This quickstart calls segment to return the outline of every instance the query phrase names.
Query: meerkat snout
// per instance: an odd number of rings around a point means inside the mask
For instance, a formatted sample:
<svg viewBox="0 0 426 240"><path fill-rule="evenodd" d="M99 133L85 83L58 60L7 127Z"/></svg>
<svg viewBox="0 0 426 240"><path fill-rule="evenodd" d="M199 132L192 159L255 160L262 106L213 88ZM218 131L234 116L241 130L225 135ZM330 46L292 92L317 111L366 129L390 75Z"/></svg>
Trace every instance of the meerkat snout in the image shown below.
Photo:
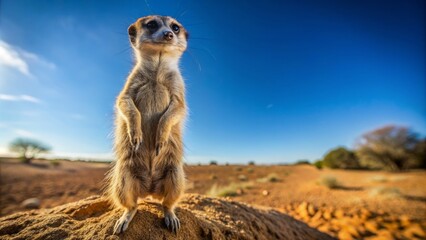
<svg viewBox="0 0 426 240"><path fill-rule="evenodd" d="M170 31L164 31L163 34L165 36L163 36L165 40L169 41L173 39L173 33Z"/></svg>

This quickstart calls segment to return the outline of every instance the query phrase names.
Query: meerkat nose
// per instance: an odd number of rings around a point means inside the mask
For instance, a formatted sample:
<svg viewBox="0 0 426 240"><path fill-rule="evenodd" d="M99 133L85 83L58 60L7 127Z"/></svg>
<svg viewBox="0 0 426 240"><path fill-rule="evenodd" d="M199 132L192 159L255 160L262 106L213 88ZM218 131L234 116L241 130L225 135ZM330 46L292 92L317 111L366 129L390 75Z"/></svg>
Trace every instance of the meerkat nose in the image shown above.
<svg viewBox="0 0 426 240"><path fill-rule="evenodd" d="M173 33L170 31L165 31L163 32L164 36L163 35L164 39L169 41L173 39Z"/></svg>

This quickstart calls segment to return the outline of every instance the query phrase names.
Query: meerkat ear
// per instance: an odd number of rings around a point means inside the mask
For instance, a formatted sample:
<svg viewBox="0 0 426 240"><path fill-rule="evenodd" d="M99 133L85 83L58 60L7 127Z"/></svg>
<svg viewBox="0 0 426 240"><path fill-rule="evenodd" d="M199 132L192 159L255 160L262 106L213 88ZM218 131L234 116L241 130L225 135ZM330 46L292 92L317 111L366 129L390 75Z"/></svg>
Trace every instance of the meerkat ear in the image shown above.
<svg viewBox="0 0 426 240"><path fill-rule="evenodd" d="M186 30L185 33L185 37L187 41L189 37L189 34Z"/></svg>
<svg viewBox="0 0 426 240"><path fill-rule="evenodd" d="M135 45L136 41L137 30L135 25L133 24L131 24L128 29L128 31L129 39L132 45Z"/></svg>

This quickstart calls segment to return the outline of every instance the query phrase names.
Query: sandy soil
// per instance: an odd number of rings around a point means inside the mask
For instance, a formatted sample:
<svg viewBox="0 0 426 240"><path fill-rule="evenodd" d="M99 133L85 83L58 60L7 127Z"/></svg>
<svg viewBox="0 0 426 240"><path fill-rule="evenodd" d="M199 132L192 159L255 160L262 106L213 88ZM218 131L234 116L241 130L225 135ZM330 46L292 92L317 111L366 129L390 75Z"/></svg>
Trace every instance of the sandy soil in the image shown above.
<svg viewBox="0 0 426 240"><path fill-rule="evenodd" d="M139 204L137 213L126 231L118 236L112 235L113 227L116 220L121 216L121 211L117 209L111 209L109 204L103 198L93 197L74 203L63 205L47 211L35 211L19 213L0 218L0 238L5 239L118 239L180 239L185 240L208 239L290 239L301 240L334 239L329 236L314 229L303 223L273 209L259 209L237 202L188 194L182 200L179 209L175 212L181 221L181 230L177 233L172 233L165 228L161 208L158 203L144 202Z"/></svg>
<svg viewBox="0 0 426 240"><path fill-rule="evenodd" d="M308 165L286 166L187 166L186 170L188 181L188 193L198 193L202 194L211 193L211 189L232 185L237 189L236 194L229 199L254 205L272 207L289 214L330 235L344 239L348 233L342 231L347 228L338 224L333 219L364 219L352 235L355 239L358 233L361 237L380 236L405 239L423 238L426 226L426 188L424 184L426 177L426 171L417 171L397 173L374 171L366 171L320 170ZM109 164L74 162L62 161L60 166L54 167L45 161L36 161L31 165L22 164L15 161L1 161L0 166L0 212L2 216L24 210L20 203L26 199L34 197L41 199L41 208L48 208L74 201L96 194L100 194L104 175L109 168ZM336 178L340 184L337 189L330 189L319 184L322 178L332 176ZM271 182L261 180L270 174L274 174L278 181ZM369 228L367 221L371 221L379 223L375 228ZM391 190L385 192L381 194L382 189ZM329 211L332 217L327 217ZM408 223L403 219L408 219Z"/></svg>

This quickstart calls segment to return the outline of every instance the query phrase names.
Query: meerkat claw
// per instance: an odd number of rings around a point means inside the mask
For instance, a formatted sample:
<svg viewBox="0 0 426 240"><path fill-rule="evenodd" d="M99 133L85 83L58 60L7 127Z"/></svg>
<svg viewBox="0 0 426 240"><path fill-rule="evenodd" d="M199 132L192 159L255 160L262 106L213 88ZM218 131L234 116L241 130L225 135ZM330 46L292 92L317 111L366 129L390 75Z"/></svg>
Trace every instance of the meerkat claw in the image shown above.
<svg viewBox="0 0 426 240"><path fill-rule="evenodd" d="M175 233L180 229L180 221L176 216L169 214L168 213L165 217L165 223L167 228L171 231Z"/></svg>
<svg viewBox="0 0 426 240"><path fill-rule="evenodd" d="M134 150L137 151L138 150L141 143L139 142L137 142L134 146Z"/></svg>

